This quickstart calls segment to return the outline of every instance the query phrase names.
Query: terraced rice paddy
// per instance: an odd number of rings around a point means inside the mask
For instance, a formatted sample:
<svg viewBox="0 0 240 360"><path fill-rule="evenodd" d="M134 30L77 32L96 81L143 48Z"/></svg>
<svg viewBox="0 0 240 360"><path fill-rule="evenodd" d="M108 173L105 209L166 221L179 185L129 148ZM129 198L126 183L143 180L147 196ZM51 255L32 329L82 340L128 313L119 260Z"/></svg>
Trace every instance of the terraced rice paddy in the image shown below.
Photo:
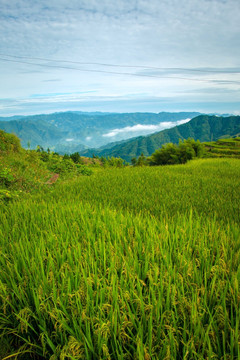
<svg viewBox="0 0 240 360"><path fill-rule="evenodd" d="M239 204L240 176L240 162L236 159L210 159L193 161L181 166L111 169L97 170L91 177L81 177L65 183L57 183L48 189L1 207L0 256L0 359L45 359L49 360L86 359L186 359L240 359L240 338L239 322L240 296L239 292L240 270L240 208Z"/></svg>
<svg viewBox="0 0 240 360"><path fill-rule="evenodd" d="M207 151L207 156L210 157L219 157L240 158L240 137L235 137L237 138L231 138L221 139L217 141L213 142L209 142L205 143L205 147Z"/></svg>

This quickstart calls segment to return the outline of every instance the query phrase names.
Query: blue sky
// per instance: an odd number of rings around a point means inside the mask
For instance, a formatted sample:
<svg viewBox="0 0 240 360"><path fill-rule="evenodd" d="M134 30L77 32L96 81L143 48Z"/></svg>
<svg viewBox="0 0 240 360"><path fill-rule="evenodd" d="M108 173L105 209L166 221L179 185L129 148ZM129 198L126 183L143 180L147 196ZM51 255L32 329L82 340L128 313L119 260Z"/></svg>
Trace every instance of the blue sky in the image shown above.
<svg viewBox="0 0 240 360"><path fill-rule="evenodd" d="M136 111L149 111L153 112L191 110L206 112L223 112L240 113L240 0L120 0L116 1L110 0L47 0L0 0L0 116L41 113L70 110L127 112Z"/></svg>

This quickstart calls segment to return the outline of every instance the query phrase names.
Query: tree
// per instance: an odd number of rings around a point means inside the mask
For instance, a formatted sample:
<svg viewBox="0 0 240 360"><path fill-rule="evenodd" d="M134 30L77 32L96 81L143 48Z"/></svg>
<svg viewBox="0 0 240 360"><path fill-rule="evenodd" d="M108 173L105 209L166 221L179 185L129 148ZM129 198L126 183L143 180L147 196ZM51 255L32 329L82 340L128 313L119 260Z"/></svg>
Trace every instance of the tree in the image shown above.
<svg viewBox="0 0 240 360"><path fill-rule="evenodd" d="M149 159L150 165L162 165L175 164L179 163L178 153L178 149L177 145L171 144L173 143L169 143L167 144L162 146L162 148L158 149L151 155Z"/></svg>
<svg viewBox="0 0 240 360"><path fill-rule="evenodd" d="M44 150L44 148L42 146L38 145L37 146L37 150L35 151L39 152L43 152Z"/></svg>
<svg viewBox="0 0 240 360"><path fill-rule="evenodd" d="M64 160L69 160L70 159L70 155L66 154L64 154L63 159Z"/></svg>
<svg viewBox="0 0 240 360"><path fill-rule="evenodd" d="M198 157L202 157L204 153L204 145L199 142L192 139L188 139L180 142L179 141L179 145L177 145L170 143L163 145L162 148L158 149L148 158L150 165L164 165L179 164L183 164L192 159Z"/></svg>
<svg viewBox="0 0 240 360"><path fill-rule="evenodd" d="M77 152L76 152L72 154L71 153L70 157L73 161L74 163L79 164L83 164L83 161L79 153Z"/></svg>
<svg viewBox="0 0 240 360"><path fill-rule="evenodd" d="M141 154L138 158L136 164L136 166L143 166L148 165L147 159L142 152Z"/></svg>
<svg viewBox="0 0 240 360"><path fill-rule="evenodd" d="M184 140L184 142L179 142L178 151L178 155L179 163L183 164L190 160L194 158L196 154L195 153L194 148L193 148L191 143L187 141Z"/></svg>
<svg viewBox="0 0 240 360"><path fill-rule="evenodd" d="M135 158L134 156L131 160L131 164L134 166L136 166L137 162L136 156Z"/></svg>

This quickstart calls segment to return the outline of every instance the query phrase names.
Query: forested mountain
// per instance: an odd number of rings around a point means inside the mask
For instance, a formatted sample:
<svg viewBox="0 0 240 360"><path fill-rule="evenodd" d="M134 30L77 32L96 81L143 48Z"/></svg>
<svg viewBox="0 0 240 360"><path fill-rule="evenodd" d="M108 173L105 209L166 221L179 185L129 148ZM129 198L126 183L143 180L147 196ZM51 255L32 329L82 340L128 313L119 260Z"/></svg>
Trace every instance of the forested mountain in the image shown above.
<svg viewBox="0 0 240 360"><path fill-rule="evenodd" d="M17 120L25 118L25 116L19 115L13 115L15 116L1 117L0 115L0 121L8 121Z"/></svg>
<svg viewBox="0 0 240 360"><path fill-rule="evenodd" d="M31 144L31 148L35 148L36 144L45 147L49 147L53 150L61 152L61 153L78 151L85 147L97 147L105 145L108 143L131 138L136 136L149 134L162 129L173 126L178 122L190 119L199 114L195 112L190 112L170 113L162 112L158 114L152 113L104 113L65 112L60 113L26 116L21 118L18 116L6 118L0 118L0 129L14 133L21 138L22 146L26 147L29 141Z"/></svg>
<svg viewBox="0 0 240 360"><path fill-rule="evenodd" d="M16 135L20 138L22 146L26 148L30 145L31 148L36 148L37 144L47 148L54 145L63 138L64 134L62 130L51 124L43 120L36 121L32 120L13 120L11 121L0 121L0 129L5 131L9 133L12 133Z"/></svg>
<svg viewBox="0 0 240 360"><path fill-rule="evenodd" d="M220 138L225 138L240 135L240 116L234 116L224 117L204 115L201 115L194 118L186 124L180 125L173 128L164 130L145 137L141 136L127 141L116 144L112 148L96 149L89 149L82 152L82 155L89 156L93 154L104 157L109 156L120 157L130 162L132 157L137 157L142 153L146 156L151 155L156 149L160 148L163 144L171 142L173 143L177 143L181 140L191 138L202 141L214 141Z"/></svg>

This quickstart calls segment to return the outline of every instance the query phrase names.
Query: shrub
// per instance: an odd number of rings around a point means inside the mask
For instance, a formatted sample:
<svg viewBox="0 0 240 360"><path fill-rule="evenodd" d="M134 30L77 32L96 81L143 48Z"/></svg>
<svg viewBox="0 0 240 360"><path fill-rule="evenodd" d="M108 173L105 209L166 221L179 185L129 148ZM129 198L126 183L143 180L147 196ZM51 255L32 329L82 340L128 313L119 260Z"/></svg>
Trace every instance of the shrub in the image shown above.
<svg viewBox="0 0 240 360"><path fill-rule="evenodd" d="M121 167L125 166L125 161L121 158L112 157L108 157L106 162L105 164L110 166L113 167Z"/></svg>
<svg viewBox="0 0 240 360"><path fill-rule="evenodd" d="M21 149L20 139L16 136L13 134L6 133L5 131L1 130L0 131L0 151L8 151L19 152Z"/></svg>
<svg viewBox="0 0 240 360"><path fill-rule="evenodd" d="M2 185L8 187L15 179L11 172L11 170L5 167L0 166L0 185Z"/></svg>
<svg viewBox="0 0 240 360"><path fill-rule="evenodd" d="M135 166L144 166L148 165L148 163L147 159L142 152L141 155L137 158L139 159L133 158L131 159L132 165Z"/></svg>
<svg viewBox="0 0 240 360"><path fill-rule="evenodd" d="M161 165L174 164L178 164L179 162L178 149L177 145L175 145L171 143L165 145L163 145L161 149L156 150L149 159L150 165Z"/></svg>
<svg viewBox="0 0 240 360"><path fill-rule="evenodd" d="M71 153L70 157L73 161L74 163L79 164L83 164L83 161L79 153L77 152L76 152L72 154Z"/></svg>
<svg viewBox="0 0 240 360"><path fill-rule="evenodd" d="M52 154L49 158L48 163L47 161L47 166L50 171L57 173L66 173L70 171L74 170L75 166L74 161L73 163L72 159L64 159L58 155Z"/></svg>
<svg viewBox="0 0 240 360"><path fill-rule="evenodd" d="M204 153L204 145L199 142L192 139L187 139L179 142L179 146L171 143L164 145L159 149L154 152L148 159L150 165L164 165L183 164L192 159L197 157L198 158L202 157Z"/></svg>
<svg viewBox="0 0 240 360"><path fill-rule="evenodd" d="M89 176L92 175L93 171L88 167L84 165L78 164L76 164L76 166L78 174Z"/></svg>

